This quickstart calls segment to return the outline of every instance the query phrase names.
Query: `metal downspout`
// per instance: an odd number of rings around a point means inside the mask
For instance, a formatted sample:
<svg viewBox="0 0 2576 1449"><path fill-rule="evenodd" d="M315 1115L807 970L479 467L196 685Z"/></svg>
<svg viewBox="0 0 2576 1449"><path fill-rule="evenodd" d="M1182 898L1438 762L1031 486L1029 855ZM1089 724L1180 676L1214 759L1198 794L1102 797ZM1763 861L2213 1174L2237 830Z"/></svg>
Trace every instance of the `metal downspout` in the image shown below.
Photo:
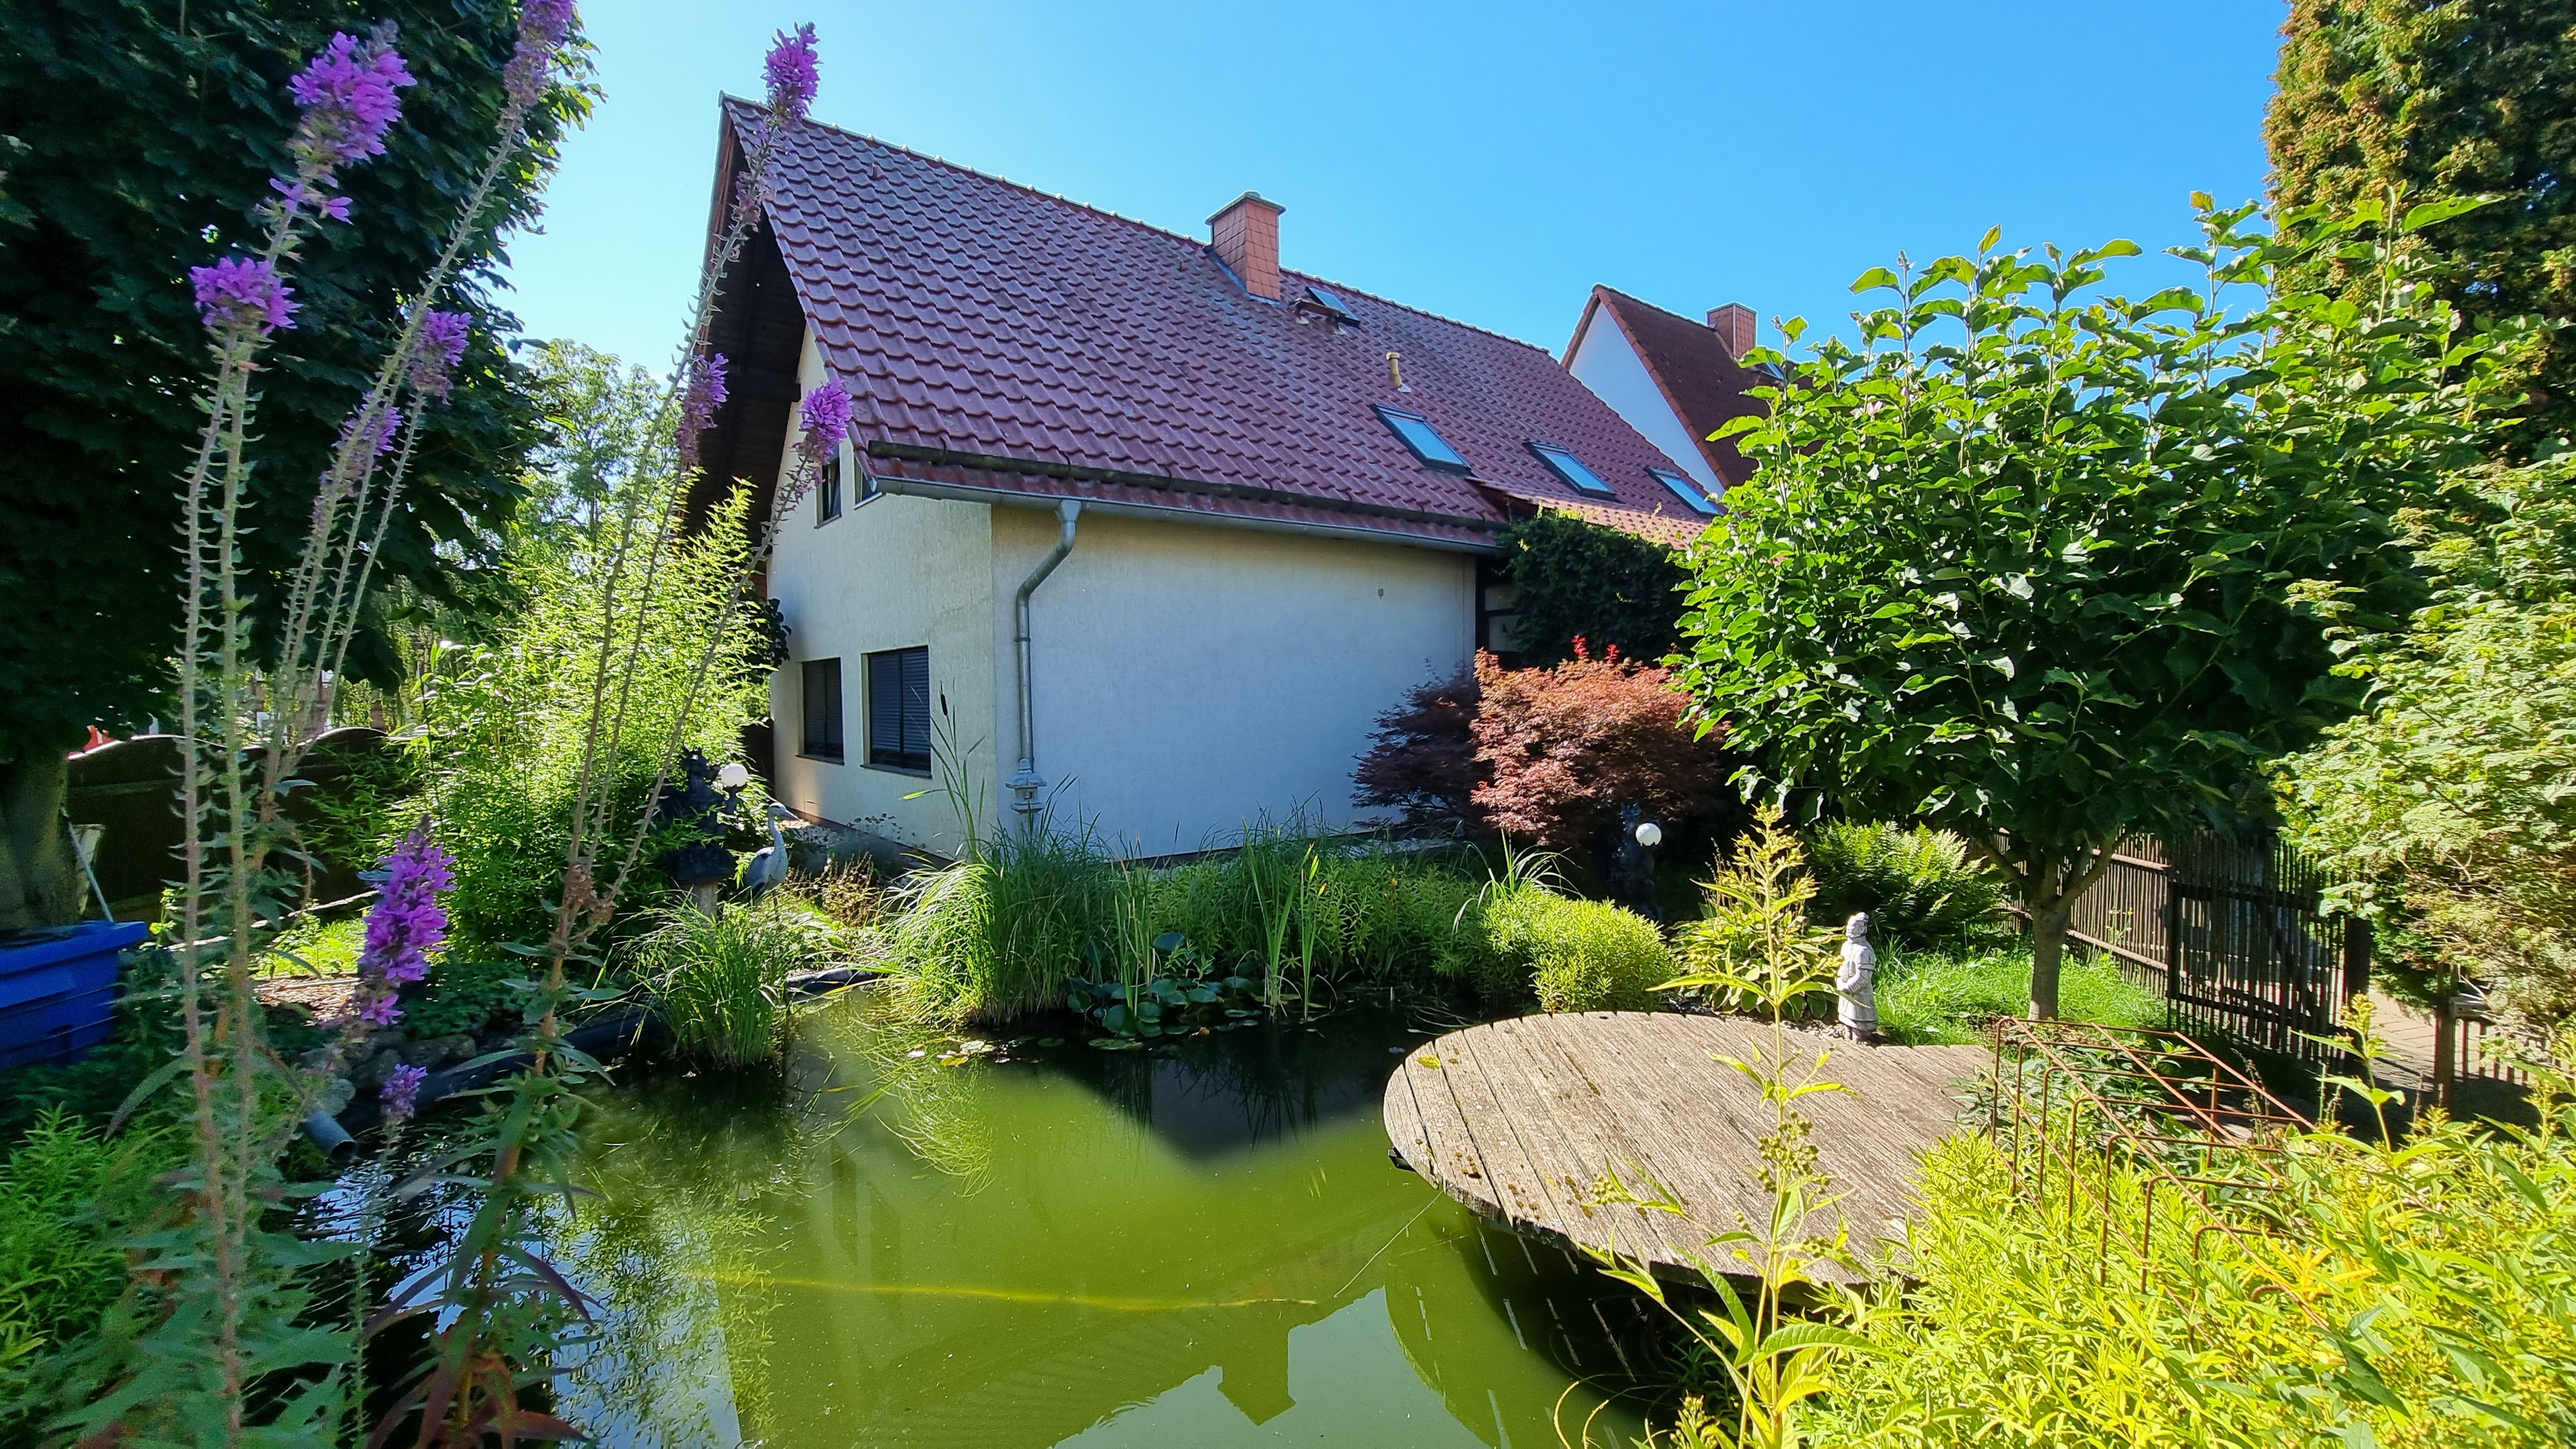
<svg viewBox="0 0 2576 1449"><path fill-rule="evenodd" d="M1060 539L1019 586L1015 598L1015 638L1020 750L1016 772L1005 784L1015 797L1013 808L1021 814L1024 831L1033 829L1039 806L1037 795L1046 785L1034 768L1034 722L1032 689L1031 596L1069 554L1075 545L1077 520L1084 504L1077 498L1059 502Z"/></svg>

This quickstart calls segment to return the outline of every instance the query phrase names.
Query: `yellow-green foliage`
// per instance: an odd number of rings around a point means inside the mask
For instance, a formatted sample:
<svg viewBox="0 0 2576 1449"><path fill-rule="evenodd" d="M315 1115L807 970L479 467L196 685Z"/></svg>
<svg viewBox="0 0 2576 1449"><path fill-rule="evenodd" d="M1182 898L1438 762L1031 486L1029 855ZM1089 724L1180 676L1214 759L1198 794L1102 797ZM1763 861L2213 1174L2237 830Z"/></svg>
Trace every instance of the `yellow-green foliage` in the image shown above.
<svg viewBox="0 0 2576 1449"><path fill-rule="evenodd" d="M840 943L837 923L806 902L781 893L751 903L730 905L713 917L682 906L640 942L635 956L658 1011L684 1053L719 1066L740 1066L768 1059L777 1050L790 1022L782 984L789 974L821 964Z"/></svg>
<svg viewBox="0 0 2576 1449"><path fill-rule="evenodd" d="M1915 1286L1880 1299L1853 1319L1873 1351L1843 1355L1807 1442L1837 1445L2532 1445L2576 1443L2576 1108L2560 1097L2529 1132L2437 1121L2397 1151L2326 1132L2294 1139L2283 1164L2290 1186L2273 1201L2228 1212L2232 1233L2200 1230L2220 1217L2167 1187L2157 1195L2153 1249L2142 1265L2135 1243L2140 1187L2135 1174L2114 1172L2110 1221L2091 1194L2050 1193L2045 1207L2018 1193L2004 1157L1983 1138L1954 1138L1926 1159L1923 1211L1904 1267Z"/></svg>
<svg viewBox="0 0 2576 1449"><path fill-rule="evenodd" d="M1500 892L1482 911L1482 930L1493 957L1531 984L1543 1011L1653 1010L1658 1004L1653 988L1674 975L1674 961L1655 926L1636 913L1611 904L1559 896L1533 883Z"/></svg>
<svg viewBox="0 0 2576 1449"><path fill-rule="evenodd" d="M127 1280L124 1238L154 1200L150 1179L167 1165L161 1138L132 1132L114 1142L49 1109L0 1162L0 1438L15 1424L20 1398L45 1377L45 1361L65 1343L96 1332L100 1314L115 1300Z"/></svg>

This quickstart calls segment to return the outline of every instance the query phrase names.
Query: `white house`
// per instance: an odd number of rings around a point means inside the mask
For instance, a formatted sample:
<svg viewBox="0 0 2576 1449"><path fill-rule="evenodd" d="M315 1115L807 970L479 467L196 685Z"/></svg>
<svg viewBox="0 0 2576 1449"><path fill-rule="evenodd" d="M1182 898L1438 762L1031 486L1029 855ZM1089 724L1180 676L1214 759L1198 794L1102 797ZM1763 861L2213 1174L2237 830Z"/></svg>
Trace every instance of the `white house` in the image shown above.
<svg viewBox="0 0 2576 1449"><path fill-rule="evenodd" d="M1738 302L1711 310L1704 325L1605 286L1595 286L1563 357L1566 368L1679 467L1698 487L1719 498L1750 475L1750 467L1729 441L1709 441L1709 434L1736 417L1760 413L1763 403L1749 391L1774 379L1740 360L1757 335L1755 313Z"/></svg>
<svg viewBox="0 0 2576 1449"><path fill-rule="evenodd" d="M799 396L835 376L859 400L858 439L782 529L767 583L789 626L792 661L775 676L773 791L796 811L942 851L957 845L960 801L984 830L1007 828L1017 807L1044 808L1137 854L1188 852L1295 809L1330 825L1353 816L1351 772L1379 712L1496 639L1495 533L1514 517L1552 506L1677 542L1702 528L1708 503L1675 490L1671 460L1541 349L1280 267L1279 206L1248 192L1215 214L1207 239L1175 234L817 123L791 135L759 235L720 296L710 344L728 359L733 393L701 447L711 476L777 486ZM731 197L747 108L727 104L715 195Z"/></svg>

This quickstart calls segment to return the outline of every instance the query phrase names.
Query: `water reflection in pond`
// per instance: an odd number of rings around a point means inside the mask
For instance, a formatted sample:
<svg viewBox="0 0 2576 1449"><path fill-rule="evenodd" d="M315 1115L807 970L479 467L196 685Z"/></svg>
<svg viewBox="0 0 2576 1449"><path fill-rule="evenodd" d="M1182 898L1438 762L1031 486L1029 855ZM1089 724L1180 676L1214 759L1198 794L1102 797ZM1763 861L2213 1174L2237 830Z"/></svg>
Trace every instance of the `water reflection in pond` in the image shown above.
<svg viewBox="0 0 2576 1449"><path fill-rule="evenodd" d="M1292 1440L1348 1445L1547 1446L1629 1381L1643 1316L1624 1294L1550 1250L1490 1229L1388 1159L1377 1104L1396 1049L1423 1040L1398 1019L1345 1014L1318 1025L1230 1032L1157 1054L1097 1052L1075 1043L1015 1059L963 1061L874 1020L862 1001L810 1020L784 1073L725 1079L664 1073L603 1095L588 1122L582 1181L601 1195L557 1226L556 1259L603 1302L602 1325L564 1383L564 1408L611 1444L1223 1446ZM1635 1419L1615 1404L1594 1420L1594 1443L1625 1443Z"/></svg>

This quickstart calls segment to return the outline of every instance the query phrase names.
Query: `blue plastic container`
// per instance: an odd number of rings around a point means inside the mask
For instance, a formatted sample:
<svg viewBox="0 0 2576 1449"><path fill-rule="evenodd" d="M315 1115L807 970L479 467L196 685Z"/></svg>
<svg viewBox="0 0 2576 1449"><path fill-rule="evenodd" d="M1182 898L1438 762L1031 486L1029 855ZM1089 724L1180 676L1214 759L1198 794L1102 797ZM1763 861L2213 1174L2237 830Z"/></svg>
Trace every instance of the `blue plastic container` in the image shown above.
<svg viewBox="0 0 2576 1449"><path fill-rule="evenodd" d="M0 1069L67 1061L107 1037L112 1028L120 954L145 939L149 928L141 923L86 922L33 944L0 949Z"/></svg>

